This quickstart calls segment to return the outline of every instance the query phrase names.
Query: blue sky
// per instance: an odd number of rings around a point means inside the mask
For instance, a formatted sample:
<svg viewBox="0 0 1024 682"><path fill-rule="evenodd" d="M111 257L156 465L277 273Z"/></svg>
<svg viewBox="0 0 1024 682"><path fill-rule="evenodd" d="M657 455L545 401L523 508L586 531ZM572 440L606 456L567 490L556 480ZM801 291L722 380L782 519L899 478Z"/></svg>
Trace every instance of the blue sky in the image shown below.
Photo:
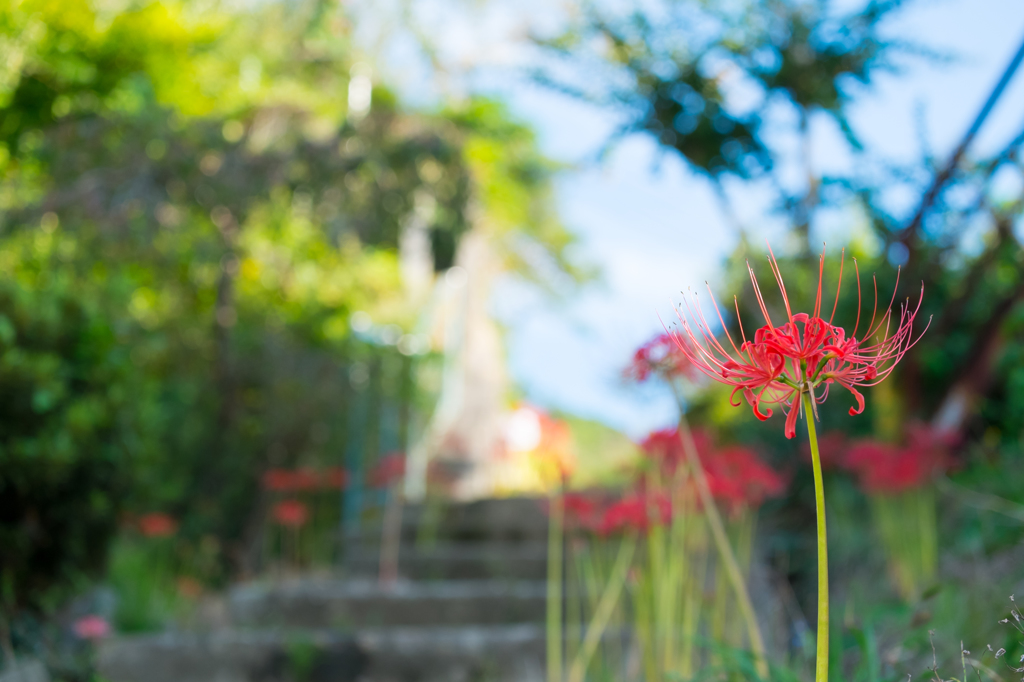
<svg viewBox="0 0 1024 682"><path fill-rule="evenodd" d="M431 33L450 74L439 87L454 96L473 90L498 96L537 130L544 153L574 166L557 180L557 203L564 222L579 238L579 255L602 269L603 279L557 301L511 281L499 286L493 301L494 314L505 326L509 367L515 382L532 403L602 421L635 437L674 421L672 398L654 387L642 390L624 386L618 378L633 349L661 329L660 317L670 319L674 293L714 278L723 257L732 249L735 239L721 217L709 188L674 156L661 154L654 144L642 136L626 139L600 165L591 160L617 122L612 115L535 86L515 75L524 55L521 40L525 28L555 26L562 15L549 4L528 1L466 4L427 0L416 5L420 21ZM894 162L913 160L920 152L919 116L923 115L926 145L940 158L948 157L1024 36L1024 2L1009 0L916 0L885 24L887 33L956 54L954 63L938 64L908 58L902 73L880 76L874 89L860 96L851 112L853 126L872 152ZM395 40L382 50L380 37L387 31L388 11L375 2L373 13L381 26L364 28L366 36L375 36L394 77L411 98L427 98L425 70L414 68L414 51L408 41ZM1024 73L1022 69L971 149L977 152L996 149L1024 126ZM742 222L753 238L778 237L781 227L767 213L763 195L749 191L734 194ZM817 168L844 168L850 161L832 125L823 119L814 126L813 153ZM841 240L857 227L852 217L840 216L822 227L818 237ZM894 197L894 206L913 206L916 196Z"/></svg>

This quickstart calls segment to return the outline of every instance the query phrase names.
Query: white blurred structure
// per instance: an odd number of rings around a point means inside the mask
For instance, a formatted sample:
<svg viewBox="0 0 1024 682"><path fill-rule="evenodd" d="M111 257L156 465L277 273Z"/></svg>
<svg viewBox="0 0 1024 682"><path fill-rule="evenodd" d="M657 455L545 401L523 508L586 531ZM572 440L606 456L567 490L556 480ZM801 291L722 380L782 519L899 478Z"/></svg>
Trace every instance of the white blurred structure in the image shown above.
<svg viewBox="0 0 1024 682"><path fill-rule="evenodd" d="M500 330L488 311L492 286L502 267L485 233L477 228L462 236L453 266L434 282L433 300L426 310L431 346L443 352L443 373L440 395L434 412L422 435L410 445L405 493L409 500L421 500L426 492L428 468L432 463L446 480L445 488L453 498L463 500L491 496L495 491L495 461L503 456L508 382Z"/></svg>

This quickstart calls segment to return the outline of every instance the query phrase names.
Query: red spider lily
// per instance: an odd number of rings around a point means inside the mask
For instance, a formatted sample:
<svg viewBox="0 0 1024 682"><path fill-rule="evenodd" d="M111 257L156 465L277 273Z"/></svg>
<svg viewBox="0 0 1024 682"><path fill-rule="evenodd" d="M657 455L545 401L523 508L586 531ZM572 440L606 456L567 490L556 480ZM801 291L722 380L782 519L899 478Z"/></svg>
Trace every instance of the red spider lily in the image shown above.
<svg viewBox="0 0 1024 682"><path fill-rule="evenodd" d="M907 428L907 441L908 447L923 451L930 451L935 459L945 461L947 466L952 463L949 461L951 449L957 444L959 438L958 434L935 428L929 425L918 422L911 422Z"/></svg>
<svg viewBox="0 0 1024 682"><path fill-rule="evenodd" d="M378 488L384 488L401 479L405 473L405 455L401 452L395 452L383 456L371 470L368 475L368 481L370 486Z"/></svg>
<svg viewBox="0 0 1024 682"><path fill-rule="evenodd" d="M715 498L723 501L735 511L745 508L758 508L768 498L781 496L787 484L784 478L761 460L753 450L742 446L735 445L723 448L706 457L702 458L707 476L709 488Z"/></svg>
<svg viewBox="0 0 1024 682"><path fill-rule="evenodd" d="M72 628L76 636L84 640L96 640L104 638L110 634L111 628L107 620L97 615L88 615L78 619L73 623Z"/></svg>
<svg viewBox="0 0 1024 682"><path fill-rule="evenodd" d="M907 444L901 447L896 445L870 440L861 441L853 444L845 459L845 466L855 473L863 490L870 494L892 494L922 486L950 467L949 447L951 443L947 438L921 426L914 426L909 430Z"/></svg>
<svg viewBox="0 0 1024 682"><path fill-rule="evenodd" d="M705 471L711 493L715 498L725 502L735 509L760 506L766 498L778 496L785 488L785 479L759 459L753 451L741 446L730 446L720 449L715 449L711 436L705 432L697 430L693 435L699 458ZM641 443L641 447L664 478L671 478L684 458L681 437L676 429L665 429L652 433Z"/></svg>
<svg viewBox="0 0 1024 682"><path fill-rule="evenodd" d="M640 443L640 447L648 458L664 476L672 476L684 459L684 453L681 439L675 427L652 432Z"/></svg>
<svg viewBox="0 0 1024 682"><path fill-rule="evenodd" d="M265 490L277 492L289 492L295 489L294 474L292 471L284 469L270 469L263 474L261 481L262 485Z"/></svg>
<svg viewBox="0 0 1024 682"><path fill-rule="evenodd" d="M739 319L739 306L735 305L743 343L738 347L729 332L725 332L732 354L714 337L698 301L683 300L688 314L678 313L683 332L672 335L678 346L696 368L713 379L734 387L730 402L737 407L736 394L741 392L760 420L771 418L773 409L761 409L762 405L780 404L786 414L785 435L793 439L803 394L809 395L814 408L826 399L833 383L850 391L857 404L848 411L853 415L863 413L865 401L858 388L878 384L888 376L905 354L921 338L913 336L912 327L923 298L923 286L916 307L911 308L909 301L900 305L898 320L894 319L892 308L895 292L887 310L880 317L874 314L863 336L858 338L861 290L858 267L858 317L852 334L848 338L843 328L832 324L838 303L842 277L842 264L832 314L827 322L820 316L825 251L819 257L819 281L812 315L793 313L778 264L769 246L769 263L782 295L788 320L778 327L772 322L752 268L747 266L757 300L766 324L755 332L752 342L748 340ZM725 330L724 320L712 294L716 314ZM875 296L877 314L877 281Z"/></svg>
<svg viewBox="0 0 1024 682"><path fill-rule="evenodd" d="M600 528L605 511L603 501L597 496L591 493L566 493L563 497L563 506L565 517L565 526L585 530L595 531Z"/></svg>
<svg viewBox="0 0 1024 682"><path fill-rule="evenodd" d="M172 536L177 531L178 523L170 516L164 513L156 512L143 515L139 520L138 525L140 531L145 537L154 538L164 538Z"/></svg>
<svg viewBox="0 0 1024 682"><path fill-rule="evenodd" d="M341 467L334 466L326 469L320 483L322 488L330 490L343 490L347 484L348 478L347 472Z"/></svg>
<svg viewBox="0 0 1024 682"><path fill-rule="evenodd" d="M603 535L627 531L645 532L654 524L667 524L671 518L671 501L666 495L647 495L632 493L607 507L597 527L597 531Z"/></svg>
<svg viewBox="0 0 1024 682"><path fill-rule="evenodd" d="M671 477L685 458L681 438L675 427L652 432L640 443L640 447L650 462L655 466L662 476ZM710 452L712 448L712 440L709 434L701 430L694 429L692 435L698 453Z"/></svg>
<svg viewBox="0 0 1024 682"><path fill-rule="evenodd" d="M299 528L306 524L309 518L309 512L307 506L298 500L288 499L275 504L272 511L273 520L279 525L291 528Z"/></svg>
<svg viewBox="0 0 1024 682"><path fill-rule="evenodd" d="M646 343L636 350L631 363L624 372L626 377L638 382L645 382L653 373L669 379L679 376L693 375L693 368L687 356L680 351L672 336L666 333L657 336Z"/></svg>

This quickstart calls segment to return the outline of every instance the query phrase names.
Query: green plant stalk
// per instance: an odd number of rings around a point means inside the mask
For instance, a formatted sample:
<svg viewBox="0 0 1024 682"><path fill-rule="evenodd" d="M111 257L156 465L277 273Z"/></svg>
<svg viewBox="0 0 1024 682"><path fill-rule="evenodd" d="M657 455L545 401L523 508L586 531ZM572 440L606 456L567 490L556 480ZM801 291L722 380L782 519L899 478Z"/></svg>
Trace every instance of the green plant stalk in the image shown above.
<svg viewBox="0 0 1024 682"><path fill-rule="evenodd" d="M726 534L723 522L712 497L705 473L699 459L696 447L684 413L680 413L679 429L688 463L693 472L697 490L720 559L723 563L734 592L740 612L746 624L757 675L763 680L768 680L769 671L764 641L759 628L743 575ZM822 506L819 516L819 536L822 537L824 512ZM814 453L817 447L816 440L812 438Z"/></svg>
<svg viewBox="0 0 1024 682"><path fill-rule="evenodd" d="M634 609L635 635L640 647L641 654L640 658L645 672L645 679L655 680L659 678L654 640L655 635L652 631L653 613L651 607L653 600L653 591L649 574L649 566L644 566L640 571L636 583L634 597Z"/></svg>
<svg viewBox="0 0 1024 682"><path fill-rule="evenodd" d="M689 562L692 568L688 573L683 614L681 664L679 670L684 679L692 679L698 663L697 639L704 597L704 588L710 561L707 545L706 529L699 521L693 526L694 534L688 538L690 541Z"/></svg>
<svg viewBox="0 0 1024 682"><path fill-rule="evenodd" d="M582 565L584 561L581 551L571 542L567 542L564 560L573 579L566 579L563 587L565 591L564 601L566 612L564 620L566 641L564 646L566 660L573 661L579 652L579 642L581 642L587 617L587 612L583 604L584 597L582 587L585 583L582 573Z"/></svg>
<svg viewBox="0 0 1024 682"><path fill-rule="evenodd" d="M875 494L870 497L878 532L887 555L887 561L890 575L901 598L909 602L917 597L919 589L921 546L922 539L912 524L916 517L917 508L913 493L899 493L895 494ZM910 533L906 532L907 523L911 524Z"/></svg>
<svg viewBox="0 0 1024 682"><path fill-rule="evenodd" d="M823 482L814 416L814 412L810 394L805 392L803 396L803 404L808 431L812 460L817 522L818 593L817 646L816 655L815 682L827 682L829 669L829 597L826 523Z"/></svg>
<svg viewBox="0 0 1024 682"><path fill-rule="evenodd" d="M727 577L721 563L717 562L715 567L714 574L714 590L709 619L709 630L712 641L725 644L727 639L726 624L726 617L729 610L728 599L731 591L727 585Z"/></svg>
<svg viewBox="0 0 1024 682"><path fill-rule="evenodd" d="M668 574L670 581L666 586L665 593L661 598L669 627L668 640L664 653L664 669L669 672L675 672L679 653L679 644L675 629L680 613L680 600L685 598L687 581L691 570L689 565L686 544L686 533L690 512L690 506L682 493L685 489L684 482L680 477L686 473L682 467L677 467L671 484L672 514L668 531Z"/></svg>
<svg viewBox="0 0 1024 682"><path fill-rule="evenodd" d="M666 529L662 526L655 524L648 531L650 583L650 602L653 621L653 634L651 642L652 653L661 661L660 669L665 671L670 656L671 644L671 624L668 620L668 612L666 608L667 590L667 582L672 579L667 562L667 554L665 546Z"/></svg>
<svg viewBox="0 0 1024 682"><path fill-rule="evenodd" d="M922 559L922 569L921 576L925 583L930 583L934 580L937 570L937 536L934 489L929 486L917 492L920 517L920 536Z"/></svg>
<svg viewBox="0 0 1024 682"><path fill-rule="evenodd" d="M564 527L564 511L562 490L558 490L551 498L549 517L546 618L547 671L548 682L562 682L562 554Z"/></svg>
<svg viewBox="0 0 1024 682"><path fill-rule="evenodd" d="M583 643L570 668L567 682L583 682L585 673L612 616L625 583L636 542L635 536L622 539L614 567L602 593L596 609L589 623Z"/></svg>

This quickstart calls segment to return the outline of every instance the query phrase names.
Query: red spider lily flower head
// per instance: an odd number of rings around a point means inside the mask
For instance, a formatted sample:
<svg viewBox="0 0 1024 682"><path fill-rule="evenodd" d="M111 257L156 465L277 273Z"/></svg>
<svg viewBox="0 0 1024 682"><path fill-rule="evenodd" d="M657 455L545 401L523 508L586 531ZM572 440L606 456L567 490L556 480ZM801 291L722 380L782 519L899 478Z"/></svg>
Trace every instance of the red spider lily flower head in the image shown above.
<svg viewBox="0 0 1024 682"><path fill-rule="evenodd" d="M275 504L272 511L273 520L279 525L291 528L299 528L306 524L309 518L309 512L307 506L298 500L288 499Z"/></svg>
<svg viewBox="0 0 1024 682"><path fill-rule="evenodd" d="M329 490L340 490L344 489L348 481L348 475L346 470L338 466L329 467L323 472L323 476L320 482L321 488Z"/></svg>
<svg viewBox="0 0 1024 682"><path fill-rule="evenodd" d="M735 305L742 341L738 347L729 332L725 331L731 353L713 334L698 301L684 299L686 314L677 312L683 330L672 335L677 345L697 369L715 380L734 387L730 403L737 406L736 395L741 392L759 419L766 420L774 413L768 405L779 404L786 414L785 436L793 439L803 395L809 395L814 408L826 399L830 388L834 385L847 389L854 397L855 405L849 409L851 415L863 413L865 402L859 388L878 384L888 376L905 354L922 336L913 337L913 324L923 299L923 285L916 307L911 307L909 300L899 306L898 316L894 315L895 289L888 308L881 316L873 314L862 337L857 337L860 321L860 283L858 267L858 314L852 335L833 323L842 281L842 264L832 314L827 322L821 316L822 284L824 265L824 250L819 259L819 283L812 313L793 313L778 264L769 246L769 264L782 294L787 320L777 327L772 321L752 268L748 270L765 324L748 340L739 317L739 305ZM724 320L712 294L712 299L719 321L725 330ZM877 281L875 296L877 314Z"/></svg>
<svg viewBox="0 0 1024 682"><path fill-rule="evenodd" d="M668 496L633 493L620 499L606 508L597 529L600 534L605 535L628 531L645 532L654 524L667 524L671 518L671 502Z"/></svg>
<svg viewBox="0 0 1024 682"><path fill-rule="evenodd" d="M676 470L684 458L683 446L677 429L671 428L652 432L640 443L640 447L647 458L659 472L671 476Z"/></svg>
<svg viewBox="0 0 1024 682"><path fill-rule="evenodd" d="M164 513L156 512L143 515L138 522L139 531L146 537L151 538L164 538L172 536L177 531L178 523L170 516Z"/></svg>
<svg viewBox="0 0 1024 682"><path fill-rule="evenodd" d="M393 452L383 456L370 471L368 477L368 482L372 487L381 488L389 487L392 484L402 479L405 474L405 454L402 452Z"/></svg>
<svg viewBox="0 0 1024 682"><path fill-rule="evenodd" d="M845 459L845 466L855 474L862 489L868 494L893 494L925 485L948 469L951 463L949 452L950 439L923 426L915 425L909 429L907 443L902 446L865 439L852 445Z"/></svg>
<svg viewBox="0 0 1024 682"><path fill-rule="evenodd" d="M599 491L584 491L582 492L568 492L561 496L564 516L564 525L569 528L591 531L599 531L606 512L606 501ZM545 513L549 515L551 508L549 500L545 500L541 503Z"/></svg>
<svg viewBox="0 0 1024 682"><path fill-rule="evenodd" d="M76 620L72 625L72 629L77 637L84 640L96 640L104 638L110 634L111 628L107 620L97 615L87 615Z"/></svg>
<svg viewBox="0 0 1024 682"><path fill-rule="evenodd" d="M951 452L958 443L960 438L959 434L936 428L920 422L912 422L907 426L906 439L907 447L920 451L927 452L937 462L945 463L947 467L952 464L951 459Z"/></svg>
<svg viewBox="0 0 1024 682"><path fill-rule="evenodd" d="M639 445L647 459L662 476L671 477L675 472L684 459L684 452L681 438L677 428L667 428L650 433ZM712 446L712 437L706 432L699 429L693 429L692 436L698 453L710 452Z"/></svg>
<svg viewBox="0 0 1024 682"><path fill-rule="evenodd" d="M585 493L568 493L563 496L563 501L566 526L586 530L598 530L603 514L603 502L595 494Z"/></svg>
<svg viewBox="0 0 1024 682"><path fill-rule="evenodd" d="M780 496L787 486L784 477L764 463L753 450L739 445L733 445L718 450L701 458L705 469L710 490L714 497L722 501L735 513L743 509L755 509L761 506L766 499Z"/></svg>
<svg viewBox="0 0 1024 682"><path fill-rule="evenodd" d="M632 360L624 373L627 378L637 382L645 382L653 373L669 380L678 376L690 376L694 374L692 366L686 355L682 353L670 334L665 333L655 337L636 350Z"/></svg>
<svg viewBox="0 0 1024 682"><path fill-rule="evenodd" d="M261 479L262 487L266 490L276 492L288 492L295 489L295 478L292 471L284 469L272 469L265 471Z"/></svg>

